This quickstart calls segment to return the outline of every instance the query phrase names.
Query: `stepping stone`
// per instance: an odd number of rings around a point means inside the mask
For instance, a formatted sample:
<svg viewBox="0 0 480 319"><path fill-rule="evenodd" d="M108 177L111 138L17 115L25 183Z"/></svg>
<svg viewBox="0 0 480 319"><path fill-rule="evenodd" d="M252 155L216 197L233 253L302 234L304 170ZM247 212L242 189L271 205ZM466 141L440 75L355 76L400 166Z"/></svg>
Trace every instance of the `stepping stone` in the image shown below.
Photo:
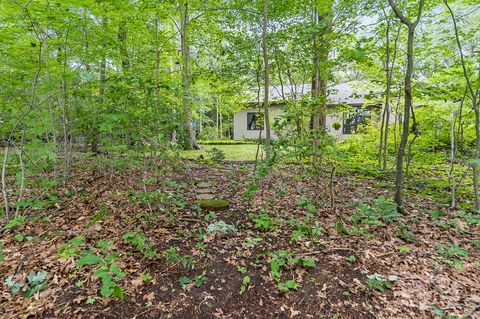
<svg viewBox="0 0 480 319"><path fill-rule="evenodd" d="M205 182L201 182L197 184L197 187L202 188L208 188L212 185L209 183Z"/></svg>
<svg viewBox="0 0 480 319"><path fill-rule="evenodd" d="M203 200L198 201L201 208L210 211L217 211L226 210L229 208L230 204L231 203L227 200L221 199L207 199Z"/></svg>
<svg viewBox="0 0 480 319"><path fill-rule="evenodd" d="M198 194L197 197L198 200L211 200L215 198L215 195L206 193L204 194Z"/></svg>
<svg viewBox="0 0 480 319"><path fill-rule="evenodd" d="M212 189L208 188L200 188L196 190L197 193L202 194L212 193L213 191Z"/></svg>

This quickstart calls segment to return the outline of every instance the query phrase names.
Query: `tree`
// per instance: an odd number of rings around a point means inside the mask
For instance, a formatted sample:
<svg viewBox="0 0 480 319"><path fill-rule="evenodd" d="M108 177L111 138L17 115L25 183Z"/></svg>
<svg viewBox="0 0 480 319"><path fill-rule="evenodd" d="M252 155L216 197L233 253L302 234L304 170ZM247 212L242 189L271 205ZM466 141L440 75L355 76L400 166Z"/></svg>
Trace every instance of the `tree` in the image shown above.
<svg viewBox="0 0 480 319"><path fill-rule="evenodd" d="M468 72L465 59L462 45L460 39L459 32L455 15L451 7L448 3L448 0L443 0L443 1L449 12L452 20L455 39L459 52L461 65L466 84L467 91L472 102L473 108L475 115L475 157L472 162L473 172L473 181L475 201L475 208L480 210L480 196L478 176L478 170L480 159L480 88L473 85L470 72ZM477 81L480 82L480 74ZM479 70L480 72L480 65Z"/></svg>
<svg viewBox="0 0 480 319"><path fill-rule="evenodd" d="M404 84L405 95L404 106L402 135L398 150L396 162L395 195L395 201L397 204L400 211L404 211L403 205L402 192L404 184L404 177L403 166L406 146L410 130L410 112L413 111L412 82L414 51L414 42L415 30L420 20L424 4L424 0L419 0L418 10L415 21L412 21L405 15L401 11L393 0L389 0L389 4L397 17L403 24L407 26L408 31L407 48L407 65Z"/></svg>

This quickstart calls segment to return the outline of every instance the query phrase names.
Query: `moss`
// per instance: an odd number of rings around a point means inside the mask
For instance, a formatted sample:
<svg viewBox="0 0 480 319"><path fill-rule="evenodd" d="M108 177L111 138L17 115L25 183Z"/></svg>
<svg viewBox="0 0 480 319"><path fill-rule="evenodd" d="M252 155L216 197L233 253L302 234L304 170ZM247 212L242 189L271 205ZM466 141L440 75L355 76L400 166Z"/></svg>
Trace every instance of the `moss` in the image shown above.
<svg viewBox="0 0 480 319"><path fill-rule="evenodd" d="M231 203L227 200L221 199L206 199L204 200L199 200L198 202L201 208L207 210L213 211L224 210L228 209Z"/></svg>

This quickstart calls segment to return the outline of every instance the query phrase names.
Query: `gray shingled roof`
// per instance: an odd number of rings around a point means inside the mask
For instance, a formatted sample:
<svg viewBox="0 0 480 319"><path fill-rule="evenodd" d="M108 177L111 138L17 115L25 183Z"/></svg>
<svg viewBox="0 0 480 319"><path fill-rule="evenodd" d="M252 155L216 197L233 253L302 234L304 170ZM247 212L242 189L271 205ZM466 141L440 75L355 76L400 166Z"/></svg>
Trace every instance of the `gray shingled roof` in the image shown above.
<svg viewBox="0 0 480 319"><path fill-rule="evenodd" d="M361 104L367 102L367 96L379 96L378 92L370 91L366 89L366 84L358 81L351 81L332 85L327 89L328 99L328 103L335 104L343 103L352 104ZM295 86L289 85L283 85L283 94L286 99L292 99L294 94L296 94L299 100L303 94L309 96L311 91L311 84L299 84ZM279 84L278 86L270 86L269 91L269 98L271 102L280 102L284 101L282 94L282 88ZM252 99L257 102L263 102L263 90L261 91L259 101L257 101L256 92L252 92L256 96Z"/></svg>

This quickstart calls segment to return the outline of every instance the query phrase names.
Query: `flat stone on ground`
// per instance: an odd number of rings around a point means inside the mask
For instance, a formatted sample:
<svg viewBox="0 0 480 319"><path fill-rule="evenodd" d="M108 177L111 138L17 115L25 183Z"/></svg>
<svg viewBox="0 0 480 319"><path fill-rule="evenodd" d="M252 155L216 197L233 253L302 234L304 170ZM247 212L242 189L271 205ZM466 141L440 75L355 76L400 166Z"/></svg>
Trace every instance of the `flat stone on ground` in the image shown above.
<svg viewBox="0 0 480 319"><path fill-rule="evenodd" d="M215 198L215 195L211 194L198 194L197 197L198 200L210 200Z"/></svg>
<svg viewBox="0 0 480 319"><path fill-rule="evenodd" d="M197 184L197 187L202 188L207 188L211 186L211 184L206 182L201 182Z"/></svg>
<svg viewBox="0 0 480 319"><path fill-rule="evenodd" d="M199 188L198 190L197 188L197 193L201 194L212 193L213 191L212 189L208 188Z"/></svg>

